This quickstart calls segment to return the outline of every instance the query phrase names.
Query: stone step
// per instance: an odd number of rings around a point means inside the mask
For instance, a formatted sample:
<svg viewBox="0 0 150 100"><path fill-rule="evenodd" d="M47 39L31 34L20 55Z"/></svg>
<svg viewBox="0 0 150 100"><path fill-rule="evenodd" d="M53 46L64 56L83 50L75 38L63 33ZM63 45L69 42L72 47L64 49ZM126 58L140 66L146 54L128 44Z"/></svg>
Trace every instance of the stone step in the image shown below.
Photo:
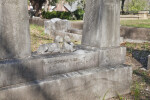
<svg viewBox="0 0 150 100"><path fill-rule="evenodd" d="M64 74L55 75L48 78L44 80L34 82L26 84L22 84L18 86L14 86L2 88L0 90L0 100L99 100L105 96L106 94L105 99L107 99L118 95L126 94L130 92L130 86L132 82L132 67L125 65L117 65L119 66L99 67L77 71Z"/></svg>
<svg viewBox="0 0 150 100"><path fill-rule="evenodd" d="M0 88L3 87L4 87L17 84L29 82L31 81L43 79L50 76L58 74L62 74L79 70L90 68L98 66L98 53L97 51L89 50L78 50L78 51L70 53L57 54L45 55L40 55L32 56L31 58L23 59L18 59L6 60L0 61Z"/></svg>
<svg viewBox="0 0 150 100"><path fill-rule="evenodd" d="M106 94L105 99L110 98L118 95L126 94L130 92L130 87L132 80L132 69L130 66L124 65L117 65L119 66L101 67L100 67L72 72L64 74L55 75L48 78L47 79L26 84L22 84L18 86L14 86L2 88L0 90L0 100L99 100L105 96Z"/></svg>

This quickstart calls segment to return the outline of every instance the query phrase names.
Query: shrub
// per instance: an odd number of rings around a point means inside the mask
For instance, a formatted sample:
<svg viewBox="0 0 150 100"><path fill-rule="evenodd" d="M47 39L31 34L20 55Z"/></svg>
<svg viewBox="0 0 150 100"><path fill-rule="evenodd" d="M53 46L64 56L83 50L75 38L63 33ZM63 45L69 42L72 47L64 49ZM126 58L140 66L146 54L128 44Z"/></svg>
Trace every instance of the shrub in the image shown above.
<svg viewBox="0 0 150 100"><path fill-rule="evenodd" d="M58 16L58 18L72 20L70 19L71 17L71 13L69 12L61 12L61 14L62 15Z"/></svg>
<svg viewBox="0 0 150 100"><path fill-rule="evenodd" d="M145 10L146 10L150 7L148 7L148 2L145 0L132 0L128 5L128 11L134 13L138 13L138 11Z"/></svg>
<svg viewBox="0 0 150 100"><path fill-rule="evenodd" d="M82 20L83 19L84 11L81 9L80 9L76 10L77 11L70 13L72 12L64 12L56 11L48 12L50 11L47 12L43 11L42 14L43 18L50 19L54 18L58 18L72 20L78 19L76 20Z"/></svg>
<svg viewBox="0 0 150 100"><path fill-rule="evenodd" d="M74 14L76 16L77 20L83 20L83 18L85 11L81 9L79 9L75 11Z"/></svg>
<svg viewBox="0 0 150 100"><path fill-rule="evenodd" d="M43 11L42 14L43 18L49 19L56 18L66 19L70 19L71 13L67 12L54 11L50 12L49 11L47 12Z"/></svg>

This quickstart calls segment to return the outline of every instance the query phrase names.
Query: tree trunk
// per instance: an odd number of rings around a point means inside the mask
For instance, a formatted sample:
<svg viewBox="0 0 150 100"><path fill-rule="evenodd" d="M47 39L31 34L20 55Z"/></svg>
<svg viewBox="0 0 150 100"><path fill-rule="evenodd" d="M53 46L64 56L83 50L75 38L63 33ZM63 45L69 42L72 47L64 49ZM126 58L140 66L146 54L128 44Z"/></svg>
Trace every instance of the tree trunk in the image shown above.
<svg viewBox="0 0 150 100"><path fill-rule="evenodd" d="M46 13L49 9L50 0L46 0L45 7L45 8Z"/></svg>
<svg viewBox="0 0 150 100"><path fill-rule="evenodd" d="M124 6L125 0L122 0L121 9L122 10L121 13L124 14L125 13L124 10Z"/></svg>
<svg viewBox="0 0 150 100"><path fill-rule="evenodd" d="M40 14L40 12L42 8L43 3L47 1L43 0L30 0L31 4L32 5L34 10L36 10L35 15L35 16L39 16Z"/></svg>

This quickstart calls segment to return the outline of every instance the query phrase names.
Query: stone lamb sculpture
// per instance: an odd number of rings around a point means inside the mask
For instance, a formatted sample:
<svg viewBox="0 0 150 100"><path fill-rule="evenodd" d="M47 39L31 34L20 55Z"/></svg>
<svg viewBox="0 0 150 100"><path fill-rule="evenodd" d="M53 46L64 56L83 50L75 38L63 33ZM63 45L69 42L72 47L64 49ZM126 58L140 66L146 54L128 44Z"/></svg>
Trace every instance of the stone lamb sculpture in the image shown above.
<svg viewBox="0 0 150 100"><path fill-rule="evenodd" d="M64 38L60 36L56 36L54 40L54 43L42 44L44 45L39 46L38 50L37 51L38 54L55 53L58 53L71 52L75 51L74 47L73 49L74 45L71 41L70 37L68 36L64 36Z"/></svg>
<svg viewBox="0 0 150 100"><path fill-rule="evenodd" d="M39 46L39 47L37 51L38 54L53 53L56 53L61 52L61 46L62 48L61 44L63 43L63 38L59 36L56 36L55 41L54 39L54 43L42 44L44 45Z"/></svg>
<svg viewBox="0 0 150 100"><path fill-rule="evenodd" d="M64 36L63 51L64 52L71 52L75 51L74 47L74 43L71 42L71 40L69 36Z"/></svg>

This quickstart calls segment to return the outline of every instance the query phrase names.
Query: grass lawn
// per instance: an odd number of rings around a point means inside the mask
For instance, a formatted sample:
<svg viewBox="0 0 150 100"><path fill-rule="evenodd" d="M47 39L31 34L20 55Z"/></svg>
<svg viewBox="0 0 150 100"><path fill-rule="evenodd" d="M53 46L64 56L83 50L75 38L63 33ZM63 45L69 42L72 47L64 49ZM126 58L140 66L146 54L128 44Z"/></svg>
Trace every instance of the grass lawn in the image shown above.
<svg viewBox="0 0 150 100"><path fill-rule="evenodd" d="M32 25L31 23L30 28L31 42L31 48L32 52L36 51L38 47L42 44L51 43L54 41L52 40L54 39L50 38L50 36L44 33L44 27L39 26L35 25Z"/></svg>
<svg viewBox="0 0 150 100"><path fill-rule="evenodd" d="M49 35L44 33L44 27L31 24L30 26L30 30L31 42L31 48L32 52L36 51L39 46L43 44L49 43L53 43L54 39L49 36ZM71 41L75 44L81 44L81 41Z"/></svg>
<svg viewBox="0 0 150 100"><path fill-rule="evenodd" d="M150 28L150 19L146 20L123 20L119 23L123 26L135 27L146 28Z"/></svg>
<svg viewBox="0 0 150 100"><path fill-rule="evenodd" d="M129 49L141 50L145 51L149 51L150 53L150 43L146 42L142 43L131 43L128 42L121 44Z"/></svg>

